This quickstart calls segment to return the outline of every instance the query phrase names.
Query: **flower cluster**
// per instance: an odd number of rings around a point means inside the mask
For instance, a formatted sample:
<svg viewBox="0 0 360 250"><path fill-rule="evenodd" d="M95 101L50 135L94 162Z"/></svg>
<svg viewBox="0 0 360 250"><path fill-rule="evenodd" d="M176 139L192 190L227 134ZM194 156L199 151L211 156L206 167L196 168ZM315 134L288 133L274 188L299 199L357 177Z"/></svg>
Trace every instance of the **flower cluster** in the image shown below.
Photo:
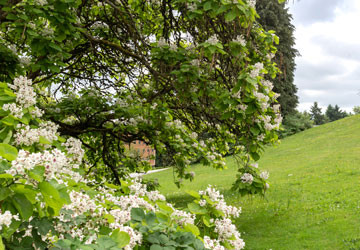
<svg viewBox="0 0 360 250"><path fill-rule="evenodd" d="M17 97L16 98L16 102L24 108L27 108L36 104L36 94L32 86L32 82L31 80L26 78L26 77L21 76L19 77L14 79L14 84L9 84L9 87L13 89L15 92Z"/></svg>
<svg viewBox="0 0 360 250"><path fill-rule="evenodd" d="M57 134L58 125L55 124L49 121L45 122L42 122L39 126L39 128L32 128L28 125L18 125L17 130L18 130L16 134L15 135L15 144L18 145L24 145L29 146L40 142L41 138L45 139L50 143L53 141L58 139Z"/></svg>
<svg viewBox="0 0 360 250"><path fill-rule="evenodd" d="M216 35L211 36L207 41L206 39L206 43L208 43L212 45L217 45L215 44L219 43L219 41Z"/></svg>
<svg viewBox="0 0 360 250"><path fill-rule="evenodd" d="M10 226L13 220L19 220L19 216L17 215L13 215L8 211L6 211L3 213L0 212L0 230L2 230L2 228L4 225L8 227Z"/></svg>
<svg viewBox="0 0 360 250"><path fill-rule="evenodd" d="M10 111L10 114L19 119L21 119L23 116L24 115L22 111L22 107L19 106L14 103L10 103L12 104L4 104L2 107L3 110L6 111Z"/></svg>
<svg viewBox="0 0 360 250"><path fill-rule="evenodd" d="M67 140L65 143L62 143L62 146L65 146L66 149L68 154L73 157L74 162L81 163L82 160L85 152L82 148L82 144L80 140L72 137L68 139Z"/></svg>
<svg viewBox="0 0 360 250"><path fill-rule="evenodd" d="M254 179L254 177L249 173L244 173L242 177L241 176L241 181L244 183L252 184L252 183Z"/></svg>
<svg viewBox="0 0 360 250"><path fill-rule="evenodd" d="M230 205L227 205L222 194L217 190L210 185L204 190L199 191L200 198L197 203L202 207L206 208L207 206L220 212L224 215L220 217L216 217L216 219L211 219L210 222L215 224L214 232L217 233L217 239L212 239L208 236L204 236L204 242L205 248L209 249L213 249L226 250L222 243L227 243L232 245L236 249L243 249L245 245L244 241L240 238L240 234L237 230L235 225L232 222L231 218L235 218L240 217L241 209Z"/></svg>
<svg viewBox="0 0 360 250"><path fill-rule="evenodd" d="M238 35L234 41L235 42L239 43L241 46L246 46L246 40L245 40L243 35Z"/></svg>

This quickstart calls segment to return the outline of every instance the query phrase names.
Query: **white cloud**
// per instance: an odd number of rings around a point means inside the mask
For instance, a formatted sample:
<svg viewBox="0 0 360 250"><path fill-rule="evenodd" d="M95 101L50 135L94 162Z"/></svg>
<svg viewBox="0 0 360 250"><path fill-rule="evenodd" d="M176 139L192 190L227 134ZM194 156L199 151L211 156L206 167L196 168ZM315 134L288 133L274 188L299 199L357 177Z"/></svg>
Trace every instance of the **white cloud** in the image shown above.
<svg viewBox="0 0 360 250"><path fill-rule="evenodd" d="M360 23L360 1L356 0L302 0L290 5L290 9L294 19L296 43L296 47L302 56L296 59L297 67L295 74L295 83L300 91L298 92L300 99L299 110L308 110L316 100L322 108L330 104L334 105L337 104L343 109L351 111L353 106L360 105L360 97L358 94L360 90L360 34L358 26Z"/></svg>

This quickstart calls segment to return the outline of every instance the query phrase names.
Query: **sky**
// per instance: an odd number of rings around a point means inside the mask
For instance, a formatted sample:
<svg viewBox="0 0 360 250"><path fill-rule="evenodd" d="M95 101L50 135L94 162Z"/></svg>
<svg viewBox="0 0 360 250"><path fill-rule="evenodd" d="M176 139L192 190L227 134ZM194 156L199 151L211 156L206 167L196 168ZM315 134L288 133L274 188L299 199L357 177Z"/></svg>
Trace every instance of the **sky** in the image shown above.
<svg viewBox="0 0 360 250"><path fill-rule="evenodd" d="M298 88L299 103L298 110L302 111L309 110L313 103L317 101L324 112L329 104L333 105L338 104L342 110L350 112L354 106L360 106L360 0L290 0L288 5L293 18L293 23L295 27L296 48L302 55L296 58L297 68L295 74L295 84Z"/></svg>

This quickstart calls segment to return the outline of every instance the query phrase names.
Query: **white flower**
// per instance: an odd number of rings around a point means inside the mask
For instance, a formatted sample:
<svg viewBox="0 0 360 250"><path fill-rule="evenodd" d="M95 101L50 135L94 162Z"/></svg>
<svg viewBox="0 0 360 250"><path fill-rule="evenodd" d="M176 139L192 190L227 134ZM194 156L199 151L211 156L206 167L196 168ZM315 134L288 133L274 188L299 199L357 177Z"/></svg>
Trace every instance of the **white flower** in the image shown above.
<svg viewBox="0 0 360 250"><path fill-rule="evenodd" d="M206 206L207 203L206 200L200 200L199 203L200 206L202 207Z"/></svg>
<svg viewBox="0 0 360 250"><path fill-rule="evenodd" d="M260 178L263 178L261 179L267 180L269 177L269 172L265 171L264 171L260 173Z"/></svg>
<svg viewBox="0 0 360 250"><path fill-rule="evenodd" d="M208 40L205 41L208 43L212 45L216 45L219 41L216 35L211 36Z"/></svg>
<svg viewBox="0 0 360 250"><path fill-rule="evenodd" d="M18 215L13 215L8 211L6 211L2 214L0 211L0 230L2 230L2 226L4 225L8 227L11 225L13 219L15 220L19 220L19 219Z"/></svg>
<svg viewBox="0 0 360 250"><path fill-rule="evenodd" d="M188 4L188 9L191 11L195 11L197 9L197 5L195 3L192 3Z"/></svg>
<svg viewBox="0 0 360 250"><path fill-rule="evenodd" d="M236 42L243 46L246 46L246 42L243 35L238 35L234 41L235 42Z"/></svg>
<svg viewBox="0 0 360 250"><path fill-rule="evenodd" d="M252 175L248 173L244 173L242 177L241 176L241 180L243 183L247 183L252 184L253 180L253 176Z"/></svg>
<svg viewBox="0 0 360 250"><path fill-rule="evenodd" d="M260 73L264 66L263 63L258 62L258 64L257 62L254 66L253 64L253 69L251 70L250 75L253 78L255 78L260 75Z"/></svg>
<svg viewBox="0 0 360 250"><path fill-rule="evenodd" d="M253 8L255 9L256 5L256 0L248 0L248 5Z"/></svg>
<svg viewBox="0 0 360 250"><path fill-rule="evenodd" d="M162 36L157 43L158 45L158 47L163 47L168 45L166 41Z"/></svg>
<svg viewBox="0 0 360 250"><path fill-rule="evenodd" d="M10 111L10 114L17 118L21 119L23 115L22 108L14 103L10 103L12 104L4 104L2 108L5 111Z"/></svg>
<svg viewBox="0 0 360 250"><path fill-rule="evenodd" d="M49 3L45 0L36 0L34 1L35 5L43 6Z"/></svg>
<svg viewBox="0 0 360 250"><path fill-rule="evenodd" d="M36 104L36 94L31 85L32 85L32 81L31 80L26 78L26 77L21 76L19 77L14 79L14 84L9 84L9 87L13 89L16 93L17 97L16 98L16 102L21 106L24 108L27 108Z"/></svg>

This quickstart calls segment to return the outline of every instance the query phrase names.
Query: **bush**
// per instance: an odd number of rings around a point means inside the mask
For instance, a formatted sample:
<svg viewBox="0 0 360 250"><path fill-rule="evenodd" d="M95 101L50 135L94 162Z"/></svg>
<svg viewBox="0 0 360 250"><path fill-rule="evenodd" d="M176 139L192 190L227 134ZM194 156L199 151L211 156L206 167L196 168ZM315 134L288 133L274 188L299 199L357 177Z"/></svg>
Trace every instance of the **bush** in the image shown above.
<svg viewBox="0 0 360 250"><path fill-rule="evenodd" d="M283 123L283 129L280 133L280 137L284 138L284 137L292 135L310 128L313 126L313 122L311 119L311 115L306 112L299 112L297 111L296 113L288 115L284 120Z"/></svg>

